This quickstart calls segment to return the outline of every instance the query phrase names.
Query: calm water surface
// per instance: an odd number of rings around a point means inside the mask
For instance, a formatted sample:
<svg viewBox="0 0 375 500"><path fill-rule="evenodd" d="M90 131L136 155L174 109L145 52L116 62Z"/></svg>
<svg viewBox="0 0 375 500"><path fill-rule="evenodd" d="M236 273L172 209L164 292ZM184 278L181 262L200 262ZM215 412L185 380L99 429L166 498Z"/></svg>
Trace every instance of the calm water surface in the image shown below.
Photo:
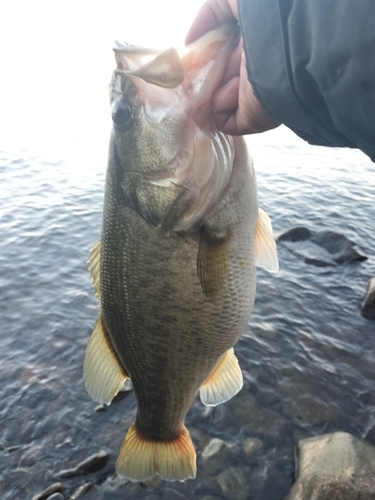
<svg viewBox="0 0 375 500"><path fill-rule="evenodd" d="M78 126L57 136L51 133L48 140L4 141L0 153L0 400L0 496L3 500L28 499L56 481L54 474L75 465L91 454L103 449L111 453L108 465L98 473L65 480L67 498L83 482L89 480L95 484L83 499L151 499L232 498L238 484L242 493L234 497L255 500L281 500L288 493L294 474L294 446L298 439L342 429L375 444L375 323L360 316L360 305L368 279L375 276L375 166L359 151L333 150L309 146L282 129L249 139L258 174L260 206L272 217L275 233L302 224L313 230L332 229L355 241L369 257L365 262L322 268L307 265L283 248L279 247L280 272L272 275L260 269L256 302L250 322L236 350L244 375L244 388L236 397L213 412L196 400L186 419L198 451L198 474L196 479L179 484L156 481L151 485L124 483L114 476L114 464L122 439L135 415L136 403L132 393L103 412L95 412L96 405L85 391L82 378L84 351L98 312L86 265L90 247L99 239L109 125L99 129ZM223 462L212 471L202 466L201 451L212 437L220 437L230 446ZM218 480L228 468L234 480L232 491L226 492ZM258 438L258 450L250 456L245 450L250 438Z"/></svg>

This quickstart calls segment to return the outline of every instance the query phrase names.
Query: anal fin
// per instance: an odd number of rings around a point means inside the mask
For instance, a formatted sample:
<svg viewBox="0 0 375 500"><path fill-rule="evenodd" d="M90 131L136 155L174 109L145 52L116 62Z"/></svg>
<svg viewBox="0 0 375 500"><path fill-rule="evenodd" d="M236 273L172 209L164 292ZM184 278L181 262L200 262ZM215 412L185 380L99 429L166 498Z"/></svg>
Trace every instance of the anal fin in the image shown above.
<svg viewBox="0 0 375 500"><path fill-rule="evenodd" d="M207 406L215 406L230 399L241 390L243 383L242 373L237 359L232 347L221 356L214 369L200 389L200 397L203 404Z"/></svg>
<svg viewBox="0 0 375 500"><path fill-rule="evenodd" d="M109 405L113 399L122 387L127 377L125 371L118 360L116 355L110 345L105 333L105 328L101 316L99 316L87 347L84 363L84 380L87 391L95 401Z"/></svg>
<svg viewBox="0 0 375 500"><path fill-rule="evenodd" d="M158 441L150 440L142 436L138 431L134 421L122 444L119 455L116 462L116 472L133 481L144 481L158 474L162 479L170 481L183 480L196 477L196 455L194 447L187 429L183 426L178 437L176 439L165 441Z"/></svg>

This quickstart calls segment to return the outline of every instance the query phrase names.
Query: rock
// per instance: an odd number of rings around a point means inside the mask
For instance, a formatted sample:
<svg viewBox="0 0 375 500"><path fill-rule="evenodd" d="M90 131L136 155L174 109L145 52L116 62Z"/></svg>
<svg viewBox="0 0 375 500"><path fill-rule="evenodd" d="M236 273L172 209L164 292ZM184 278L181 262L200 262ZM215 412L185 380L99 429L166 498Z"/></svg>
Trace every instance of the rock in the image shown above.
<svg viewBox="0 0 375 500"><path fill-rule="evenodd" d="M49 496L47 500L65 500L64 496L60 493L54 493L53 495Z"/></svg>
<svg viewBox="0 0 375 500"><path fill-rule="evenodd" d="M45 500L55 493L60 493L64 491L65 490L65 486L60 482L53 484L46 489L42 492L32 497L32 500Z"/></svg>
<svg viewBox="0 0 375 500"><path fill-rule="evenodd" d="M337 422L341 416L339 411L331 405L325 404L322 402L318 401L316 397L307 393L302 393L296 397L287 412L291 414L294 418L310 424L315 425Z"/></svg>
<svg viewBox="0 0 375 500"><path fill-rule="evenodd" d="M370 279L367 285L365 296L365 297L362 303L362 315L370 319L375 319L375 277L371 279Z"/></svg>
<svg viewBox="0 0 375 500"><path fill-rule="evenodd" d="M109 454L103 450L99 452L90 456L86 459L77 465L75 468L64 470L56 474L56 476L62 479L96 472L100 470L105 467L109 458Z"/></svg>
<svg viewBox="0 0 375 500"><path fill-rule="evenodd" d="M162 483L162 478L161 480L160 476L157 475L140 483L143 488L154 488L158 486Z"/></svg>
<svg viewBox="0 0 375 500"><path fill-rule="evenodd" d="M102 404L98 405L97 405L94 410L96 412L103 412L107 411L106 405Z"/></svg>
<svg viewBox="0 0 375 500"><path fill-rule="evenodd" d="M248 433L276 438L287 434L289 425L286 419L277 413L271 410L263 408L259 408L248 416L248 423L242 427Z"/></svg>
<svg viewBox="0 0 375 500"><path fill-rule="evenodd" d="M94 483L90 481L87 481L84 483L76 489L74 493L69 497L69 500L77 500L93 487Z"/></svg>
<svg viewBox="0 0 375 500"><path fill-rule="evenodd" d="M263 447L263 445L262 441L258 438L246 438L243 443L243 448L244 452L247 462L254 460L258 454L259 454Z"/></svg>
<svg viewBox="0 0 375 500"><path fill-rule="evenodd" d="M289 494L285 500L375 500L375 476L374 472L375 462L375 448L343 431L329 434L299 441L297 453L298 465L298 477Z"/></svg>
<svg viewBox="0 0 375 500"><path fill-rule="evenodd" d="M247 481L247 471L239 467L229 467L219 474L217 480L221 488L224 495L227 500L247 500L249 491L249 485Z"/></svg>
<svg viewBox="0 0 375 500"><path fill-rule="evenodd" d="M189 427L189 432L194 445L197 451L202 451L210 441L210 437L202 431L200 429L193 427Z"/></svg>
<svg viewBox="0 0 375 500"><path fill-rule="evenodd" d="M308 228L304 227L297 227L286 231L277 237L277 241L288 241L292 242L303 241L309 239L312 235L311 231Z"/></svg>
<svg viewBox="0 0 375 500"><path fill-rule="evenodd" d="M164 490L163 499L164 500L187 500L186 496L179 492L171 488L167 488Z"/></svg>
<svg viewBox="0 0 375 500"><path fill-rule="evenodd" d="M367 256L358 248L356 244L344 236L332 231L323 231L313 235L310 239L311 242L323 248L332 255L333 259L339 264L347 262L367 260Z"/></svg>
<svg viewBox="0 0 375 500"><path fill-rule="evenodd" d="M322 231L314 233L304 227L296 227L282 233L277 237L277 241L282 244L294 254L303 259L306 263L315 265L321 267L346 263L348 262L366 260L367 256L362 252L356 244L344 236L333 231Z"/></svg>
<svg viewBox="0 0 375 500"><path fill-rule="evenodd" d="M206 474L210 474L214 475L223 469L229 458L230 454L230 448L226 442L218 438L213 438L204 449L201 456L203 468Z"/></svg>

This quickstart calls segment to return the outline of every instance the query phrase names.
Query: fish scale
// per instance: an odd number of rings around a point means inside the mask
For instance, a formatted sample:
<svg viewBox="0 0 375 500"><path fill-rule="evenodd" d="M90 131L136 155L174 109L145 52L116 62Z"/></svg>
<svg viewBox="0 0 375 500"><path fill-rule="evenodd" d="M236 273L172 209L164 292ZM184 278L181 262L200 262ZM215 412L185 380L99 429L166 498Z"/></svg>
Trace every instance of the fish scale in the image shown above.
<svg viewBox="0 0 375 500"><path fill-rule="evenodd" d="M256 280L255 263L274 271L277 267L276 248L269 219L258 207L255 173L243 139L225 136L216 130L209 115L209 101L223 74L225 65L237 38L237 27L226 25L180 51L153 52L142 67L139 49L128 47L115 49L118 68L114 73L110 91L114 123L110 143L104 204L101 242L94 247L90 263L93 281L100 300L100 315L86 351L84 374L87 391L98 401L109 404L129 376L132 381L137 401L136 418L124 439L116 464L117 472L134 481L142 481L157 474L167 480L184 480L195 476L195 450L184 424L185 417L198 392L204 404L214 406L233 397L242 387L242 374L232 349L244 330L254 303ZM185 71L185 77L165 73L176 69Z"/></svg>

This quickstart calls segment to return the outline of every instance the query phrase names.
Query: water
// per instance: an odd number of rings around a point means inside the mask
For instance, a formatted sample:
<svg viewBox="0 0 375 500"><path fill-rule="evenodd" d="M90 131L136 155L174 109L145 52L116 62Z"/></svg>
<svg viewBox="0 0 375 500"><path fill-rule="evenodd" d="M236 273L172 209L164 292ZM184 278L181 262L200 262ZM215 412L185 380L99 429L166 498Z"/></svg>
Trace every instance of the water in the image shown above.
<svg viewBox="0 0 375 500"><path fill-rule="evenodd" d="M169 4L161 0L149 8L144 20L145 3L109 0L104 7L94 7L92 2L49 2L38 0L8 5L0 37L4 49L0 87L0 403L0 499L5 500L28 500L57 480L55 475L102 449L110 453L110 461L101 472L64 480L66 499L86 480L94 484L84 497L88 500L116 499L165 500L189 499L282 500L288 492L294 477L294 446L299 439L337 430L349 431L375 445L375 322L361 317L360 306L368 279L375 276L375 165L360 152L308 146L283 128L248 139L258 174L260 205L272 218L275 233L299 224L314 230L332 229L355 241L370 258L364 262L320 269L306 264L279 246L280 272L272 275L259 269L257 298L250 322L236 350L244 375L244 388L235 398L211 411L195 400L186 421L198 451L198 478L179 484L156 481L146 485L125 483L114 477L114 465L120 444L135 415L136 405L133 393L101 412L85 391L82 378L84 351L98 312L87 269L88 250L99 239L110 122L106 89L114 63L110 44L115 36L148 46L176 45L173 36L182 38L201 1ZM222 439L230 446L219 463L203 465L201 452L213 436ZM226 474L232 478L229 488Z"/></svg>
<svg viewBox="0 0 375 500"><path fill-rule="evenodd" d="M133 393L102 412L95 412L96 405L85 392L81 375L85 348L97 315L97 308L86 265L90 247L99 239L109 124L107 120L104 126L65 133L46 144L33 140L23 148L13 140L4 141L0 155L0 303L1 325L0 350L0 497L5 500L29 498L56 481L54 474L75 464L103 448L111 454L107 467L96 474L64 480L68 494L88 479L94 483L84 498L101 499L110 494L113 499L203 498L209 494L214 498L233 498L225 494L216 479L223 473L219 466L213 473L202 465L201 451L212 436L225 440L231 447L221 467L237 477L244 498L259 500L282 500L293 482L294 465L294 446L298 439L339 430L347 431L375 445L375 322L360 316L360 305L368 279L375 275L375 241L374 166L361 152L308 146L288 131L282 129L248 139L258 171L260 206L271 216L275 233L302 224L313 230L333 229L356 242L370 258L365 262L322 268L307 265L283 248L279 247L280 272L271 275L259 269L257 301L250 322L236 350L244 375L244 388L240 394L213 412L196 400L188 414L187 425L198 448L198 477L181 484L157 482L152 485L124 484L114 477L114 462L123 437L135 414L136 405ZM244 452L244 440L255 437L261 440L261 448L251 457Z"/></svg>

